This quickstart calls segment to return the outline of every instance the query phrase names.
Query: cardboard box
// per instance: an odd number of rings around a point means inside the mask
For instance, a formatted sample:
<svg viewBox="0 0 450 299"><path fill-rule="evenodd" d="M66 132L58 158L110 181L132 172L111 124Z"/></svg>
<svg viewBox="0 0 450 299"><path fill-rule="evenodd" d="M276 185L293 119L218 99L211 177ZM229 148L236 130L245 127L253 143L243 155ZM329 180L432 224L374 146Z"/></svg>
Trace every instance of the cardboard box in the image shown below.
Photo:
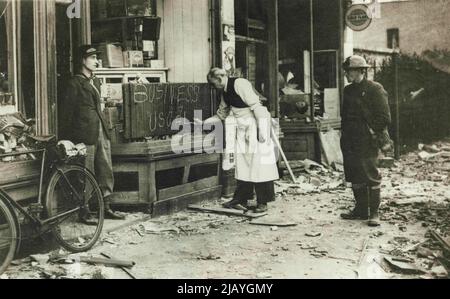
<svg viewBox="0 0 450 299"><path fill-rule="evenodd" d="M143 67L144 65L143 51L126 51L124 52L123 53L123 61L124 67Z"/></svg>
<svg viewBox="0 0 450 299"><path fill-rule="evenodd" d="M156 50L155 52L156 46L154 41L147 40L143 40L143 47L144 57L152 59L152 58L156 58Z"/></svg>
<svg viewBox="0 0 450 299"><path fill-rule="evenodd" d="M151 68L160 69L165 67L165 65L164 60L151 60Z"/></svg>
<svg viewBox="0 0 450 299"><path fill-rule="evenodd" d="M117 44L103 43L96 48L103 53L100 54L100 58L102 61L102 66L108 68L119 68L124 66L123 61L123 54L121 46Z"/></svg>

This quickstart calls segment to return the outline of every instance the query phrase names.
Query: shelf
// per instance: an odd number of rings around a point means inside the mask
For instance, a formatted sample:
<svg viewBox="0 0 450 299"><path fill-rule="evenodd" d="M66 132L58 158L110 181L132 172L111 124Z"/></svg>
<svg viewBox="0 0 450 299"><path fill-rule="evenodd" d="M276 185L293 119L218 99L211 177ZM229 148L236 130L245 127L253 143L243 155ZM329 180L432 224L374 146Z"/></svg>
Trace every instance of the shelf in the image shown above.
<svg viewBox="0 0 450 299"><path fill-rule="evenodd" d="M106 22L123 20L136 19L140 18L141 19L158 19L161 17L153 16L126 16L124 17L115 17L100 19L95 19L91 21L94 23L101 23Z"/></svg>
<svg viewBox="0 0 450 299"><path fill-rule="evenodd" d="M255 43L263 44L267 44L267 41L259 39L257 39L249 37L239 35L235 35L235 40L240 42Z"/></svg>
<svg viewBox="0 0 450 299"><path fill-rule="evenodd" d="M279 60L278 64L281 65L290 64L294 64L298 63L298 60L294 58L286 58L288 59L283 59Z"/></svg>
<svg viewBox="0 0 450 299"><path fill-rule="evenodd" d="M252 29L263 30L263 31L266 30L266 26L263 21L254 19L248 18L248 27Z"/></svg>
<svg viewBox="0 0 450 299"><path fill-rule="evenodd" d="M133 72L156 72L167 71L170 69L166 68L153 68L139 67L136 67L132 68L100 68L95 71L95 73L101 73L112 72L116 73Z"/></svg>

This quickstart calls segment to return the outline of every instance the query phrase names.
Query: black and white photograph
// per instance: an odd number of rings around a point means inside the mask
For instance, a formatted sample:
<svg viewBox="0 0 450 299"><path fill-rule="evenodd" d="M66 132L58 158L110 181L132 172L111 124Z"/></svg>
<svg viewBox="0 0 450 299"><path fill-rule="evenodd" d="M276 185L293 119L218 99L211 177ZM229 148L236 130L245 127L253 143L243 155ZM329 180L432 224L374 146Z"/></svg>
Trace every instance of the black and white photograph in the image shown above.
<svg viewBox="0 0 450 299"><path fill-rule="evenodd" d="M449 280L450 273L450 0L0 0L0 280L117 280L173 280L167 295L273 295L281 290L276 281L321 279L376 280Z"/></svg>

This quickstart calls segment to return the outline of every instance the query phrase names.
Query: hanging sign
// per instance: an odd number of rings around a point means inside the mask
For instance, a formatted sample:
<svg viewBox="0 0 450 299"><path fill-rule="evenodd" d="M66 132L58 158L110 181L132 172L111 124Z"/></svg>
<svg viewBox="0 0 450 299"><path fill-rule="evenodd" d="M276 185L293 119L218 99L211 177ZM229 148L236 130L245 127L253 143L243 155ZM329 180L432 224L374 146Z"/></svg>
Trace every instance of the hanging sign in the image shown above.
<svg viewBox="0 0 450 299"><path fill-rule="evenodd" d="M361 31L365 29L371 24L372 20L372 13L368 6L363 4L357 4L349 7L348 9L345 17L346 25L350 28L355 31Z"/></svg>

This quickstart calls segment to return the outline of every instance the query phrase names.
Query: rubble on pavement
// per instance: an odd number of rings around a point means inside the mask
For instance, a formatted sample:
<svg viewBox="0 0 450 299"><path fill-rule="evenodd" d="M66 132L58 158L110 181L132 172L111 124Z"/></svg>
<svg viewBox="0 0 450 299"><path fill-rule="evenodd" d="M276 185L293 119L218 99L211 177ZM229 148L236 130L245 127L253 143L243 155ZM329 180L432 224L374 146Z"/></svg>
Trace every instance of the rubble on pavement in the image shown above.
<svg viewBox="0 0 450 299"><path fill-rule="evenodd" d="M130 247L137 246L146 240L173 239L177 241L182 237L198 235L220 235L232 225L243 226L249 235L258 232L263 236L259 245L271 247L266 255L278 259L288 259L287 254L305 254L316 259L324 260L328 259L344 263L349 263L351 267L357 268L372 252L376 256L370 259L371 265L376 265L387 275L398 275L423 279L438 278L449 278L450 254L445 246L450 243L450 157L443 153L450 153L450 142L439 142L431 145L420 145L417 151L405 155L387 168L383 168L381 219L385 224L380 228L368 231L362 247L355 239L354 254L346 255L338 248L333 248L327 228L340 220L338 214L328 214L353 205L351 191L345 183L342 169L337 165L326 167L310 160L297 161L291 165L299 183L294 184L284 180L276 181L275 186L278 200L300 202L313 199L316 214L306 214L300 219L278 211L272 215L272 209L276 210L277 202L271 203L269 215L254 220L243 217L187 210L175 214L147 220L115 232L104 232L98 244L116 255L115 251L126 245ZM123 272L120 268L74 262L74 257L89 256L104 258L104 256L87 253L73 255L61 250L45 254L35 254L23 259L14 261L8 270L0 279L14 278L25 275L34 278L111 278L116 275L114 271ZM227 263L231 259L218 250L193 253L192 259L198 263ZM245 275L253 277L268 278L276 275L261 269ZM320 195L328 192L333 198L331 204L321 201ZM285 240L283 233L287 233L291 228L295 234L295 240ZM366 228L356 221L353 231L358 232ZM219 206L228 199L221 199L215 202L208 201L208 204ZM249 243L247 250L253 250Z"/></svg>

